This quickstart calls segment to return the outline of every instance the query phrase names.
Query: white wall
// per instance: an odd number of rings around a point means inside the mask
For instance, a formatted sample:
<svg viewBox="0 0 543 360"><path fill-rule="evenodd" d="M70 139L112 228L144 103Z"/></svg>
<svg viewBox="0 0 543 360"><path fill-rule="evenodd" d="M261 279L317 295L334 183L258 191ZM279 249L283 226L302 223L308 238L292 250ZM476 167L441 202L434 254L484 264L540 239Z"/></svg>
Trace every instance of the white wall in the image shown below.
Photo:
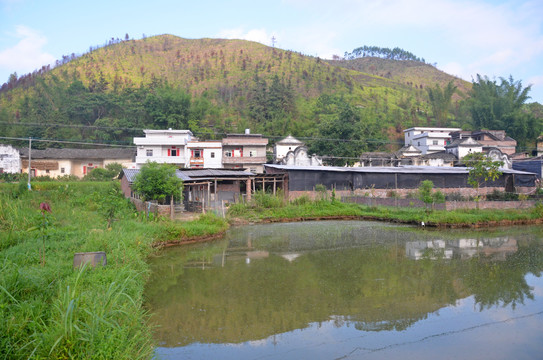
<svg viewBox="0 0 543 360"><path fill-rule="evenodd" d="M21 170L21 164L19 151L10 145L0 145L0 168L2 168L3 172L10 173L19 173Z"/></svg>

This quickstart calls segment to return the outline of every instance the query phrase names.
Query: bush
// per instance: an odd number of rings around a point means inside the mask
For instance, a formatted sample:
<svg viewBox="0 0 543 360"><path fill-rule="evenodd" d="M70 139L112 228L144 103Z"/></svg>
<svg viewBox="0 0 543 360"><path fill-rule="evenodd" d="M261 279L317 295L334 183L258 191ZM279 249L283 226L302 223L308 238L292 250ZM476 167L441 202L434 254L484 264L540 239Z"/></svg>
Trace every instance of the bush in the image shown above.
<svg viewBox="0 0 543 360"><path fill-rule="evenodd" d="M500 191L496 189L491 193L486 195L486 199L490 201L515 201L519 199L519 198L518 194L514 193Z"/></svg>

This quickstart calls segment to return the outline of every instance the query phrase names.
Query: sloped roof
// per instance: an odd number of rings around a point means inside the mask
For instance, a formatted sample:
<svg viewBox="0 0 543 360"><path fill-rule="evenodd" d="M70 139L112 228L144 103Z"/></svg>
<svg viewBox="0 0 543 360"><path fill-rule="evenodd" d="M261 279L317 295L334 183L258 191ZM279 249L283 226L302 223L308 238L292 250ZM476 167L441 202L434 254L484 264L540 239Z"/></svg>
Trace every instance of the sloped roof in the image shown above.
<svg viewBox="0 0 543 360"><path fill-rule="evenodd" d="M95 149L53 148L48 148L44 150L32 150L31 155L32 159L134 159L136 152L136 148L117 148ZM21 148L20 151L22 157L28 158L28 148Z"/></svg>
<svg viewBox="0 0 543 360"><path fill-rule="evenodd" d="M297 139L290 135L288 135L288 136L281 140L276 143L278 145L297 145L297 146L305 144L303 142Z"/></svg>
<svg viewBox="0 0 543 360"><path fill-rule="evenodd" d="M319 166L298 166L288 165L264 164L264 168L273 168L278 170L295 171L346 172L367 173L394 173L417 174L423 173L430 174L468 174L469 172L468 168L464 167L434 166L409 166L387 167L341 167ZM499 169L502 173L511 174L536 175L532 173L502 168Z"/></svg>
<svg viewBox="0 0 543 360"><path fill-rule="evenodd" d="M446 152L447 151L438 151L440 152L435 152L426 154L420 157L423 159L441 159L445 161L453 161L457 160L457 158L454 154Z"/></svg>
<svg viewBox="0 0 543 360"><path fill-rule="evenodd" d="M481 144L472 138L470 137L465 137L467 138L458 139L449 144L445 146L445 148L462 147L464 147L482 146L482 144Z"/></svg>
<svg viewBox="0 0 543 360"><path fill-rule="evenodd" d="M176 169L176 176L183 181L192 181L225 177L246 177L253 176L256 175L248 171L242 169L238 170L234 169ZM135 177L140 171L140 169L122 169L121 177L122 177L123 172L130 184L134 181Z"/></svg>

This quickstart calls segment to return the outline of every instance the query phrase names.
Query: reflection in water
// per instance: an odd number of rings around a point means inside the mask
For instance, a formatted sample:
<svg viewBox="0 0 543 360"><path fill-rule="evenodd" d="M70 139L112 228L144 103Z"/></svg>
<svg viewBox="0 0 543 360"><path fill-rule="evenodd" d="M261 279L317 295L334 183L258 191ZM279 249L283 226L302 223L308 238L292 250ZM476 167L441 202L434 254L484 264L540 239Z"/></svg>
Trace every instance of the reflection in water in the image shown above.
<svg viewBox="0 0 543 360"><path fill-rule="evenodd" d="M507 255L514 253L518 250L517 241L511 237L500 237L496 238L474 238L453 240L448 242L443 240L419 241L406 242L406 255L412 259L418 260L424 257L429 257L433 259L440 258L450 259L454 256L465 259L478 255L492 256L493 259L497 259L505 260Z"/></svg>
<svg viewBox="0 0 543 360"><path fill-rule="evenodd" d="M458 308L462 299L474 299L473 307L466 309L470 313L485 314L497 308L527 308L526 302L543 307L542 300L525 278L529 272L539 276L543 267L542 240L538 229L508 230L509 236L502 233L424 231L408 227L368 222L344 222L336 221L254 226L233 229L224 240L195 246L168 249L152 260L153 273L146 290L149 309L157 326L156 338L162 350L158 352L167 357L169 348L192 352L193 357L214 357L209 347L205 351L196 344L222 344L232 351L230 344L237 344L231 358L245 357L258 346L282 350L301 331L321 338L322 343L327 343L325 330L329 325L339 333L346 333L349 338L374 334L395 334L401 336L433 323L437 332L456 322L467 326L471 315L464 314L446 322L430 320L447 309ZM345 339L341 338L326 347L333 353ZM295 342L306 350L311 342Z"/></svg>

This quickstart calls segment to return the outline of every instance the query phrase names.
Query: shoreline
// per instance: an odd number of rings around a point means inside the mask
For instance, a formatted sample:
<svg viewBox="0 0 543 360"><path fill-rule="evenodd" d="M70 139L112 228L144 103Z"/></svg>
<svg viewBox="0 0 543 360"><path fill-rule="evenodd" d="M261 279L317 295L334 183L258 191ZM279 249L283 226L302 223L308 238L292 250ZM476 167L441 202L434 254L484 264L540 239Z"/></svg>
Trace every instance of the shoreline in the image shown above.
<svg viewBox="0 0 543 360"><path fill-rule="evenodd" d="M321 221L336 220L341 220L376 221L393 223L411 225L421 227L420 222L412 220L403 220L396 218L384 218L376 216L342 215L301 217L289 218L285 217L277 218L264 218L257 220L251 220L241 217L237 217L229 219L229 227L246 226L250 225L263 224ZM484 221L473 223L447 223L425 222L424 227L428 227L438 229L482 229L494 227L515 226L527 226L543 224L543 218L535 219L502 220L496 221ZM227 230L223 230L215 234L191 237L175 240L155 242L151 244L152 248L160 249L170 247L187 245L206 242L216 240L224 236Z"/></svg>

